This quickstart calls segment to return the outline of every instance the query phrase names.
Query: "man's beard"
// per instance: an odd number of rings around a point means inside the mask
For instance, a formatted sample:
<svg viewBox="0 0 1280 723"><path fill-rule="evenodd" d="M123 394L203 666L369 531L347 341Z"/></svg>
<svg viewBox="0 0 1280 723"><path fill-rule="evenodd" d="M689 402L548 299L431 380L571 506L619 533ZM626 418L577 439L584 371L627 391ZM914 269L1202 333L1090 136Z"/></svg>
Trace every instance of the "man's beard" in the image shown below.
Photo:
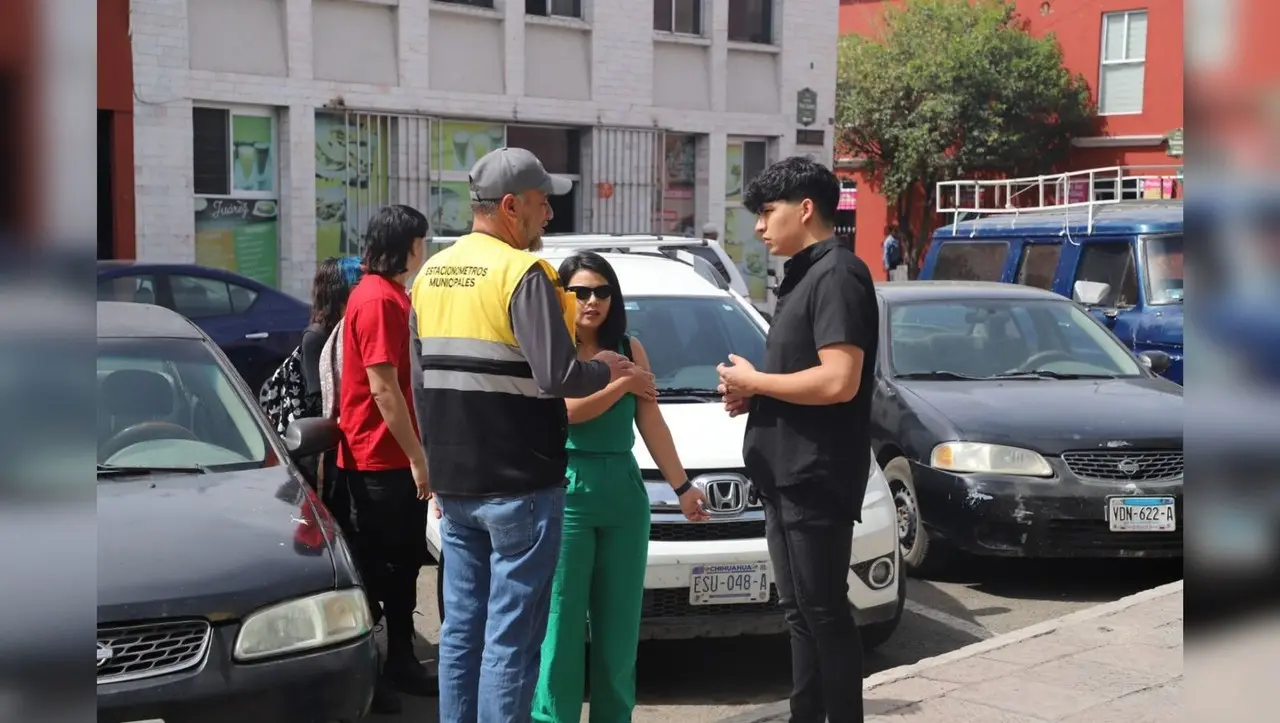
<svg viewBox="0 0 1280 723"><path fill-rule="evenodd" d="M520 230L527 242L527 250L531 252L537 252L541 250L543 245L542 230L539 226L532 224L527 224L521 223L522 228Z"/></svg>

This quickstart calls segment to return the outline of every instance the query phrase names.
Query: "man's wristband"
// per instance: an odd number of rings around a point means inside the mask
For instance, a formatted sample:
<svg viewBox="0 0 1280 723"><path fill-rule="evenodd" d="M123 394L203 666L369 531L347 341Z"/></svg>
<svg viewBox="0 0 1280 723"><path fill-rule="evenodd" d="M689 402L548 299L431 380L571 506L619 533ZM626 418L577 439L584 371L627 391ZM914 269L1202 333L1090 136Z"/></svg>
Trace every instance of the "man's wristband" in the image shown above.
<svg viewBox="0 0 1280 723"><path fill-rule="evenodd" d="M684 483L674 489L675 494L678 498L683 496L683 494L692 489L692 485L690 481L685 481Z"/></svg>

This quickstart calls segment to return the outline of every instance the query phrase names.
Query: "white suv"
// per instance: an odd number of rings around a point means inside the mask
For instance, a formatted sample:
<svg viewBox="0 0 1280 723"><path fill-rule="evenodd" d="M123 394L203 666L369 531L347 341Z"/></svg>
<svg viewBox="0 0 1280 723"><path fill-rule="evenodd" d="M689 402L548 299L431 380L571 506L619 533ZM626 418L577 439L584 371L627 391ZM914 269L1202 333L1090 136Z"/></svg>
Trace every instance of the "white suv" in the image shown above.
<svg viewBox="0 0 1280 723"><path fill-rule="evenodd" d="M634 450L651 500L652 516L643 608L642 639L724 637L782 632L786 626L777 604L760 505L748 503L749 483L741 456L746 417L729 418L715 389L719 379L715 367L733 352L760 364L768 326L761 315L737 294L708 282L690 264L661 255L606 253L621 282L630 334L643 342L659 386L661 409L692 482L706 492L713 519L702 524L685 521L670 485L664 481L638 433ZM887 641L902 616L906 577L901 575L895 509L889 488L880 467L873 460L860 523L855 526L847 592L867 650ZM431 552L440 561L439 520L430 515L427 536ZM555 267L575 249L551 243L542 253Z"/></svg>

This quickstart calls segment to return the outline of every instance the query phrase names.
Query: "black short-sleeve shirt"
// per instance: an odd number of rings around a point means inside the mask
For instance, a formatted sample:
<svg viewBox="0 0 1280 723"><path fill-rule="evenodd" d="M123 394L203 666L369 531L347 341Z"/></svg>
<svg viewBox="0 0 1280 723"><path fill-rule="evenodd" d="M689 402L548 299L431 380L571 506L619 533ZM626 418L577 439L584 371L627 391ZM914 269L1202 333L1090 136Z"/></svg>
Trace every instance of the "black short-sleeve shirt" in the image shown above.
<svg viewBox="0 0 1280 723"><path fill-rule="evenodd" d="M820 406L799 405L757 395L751 402L744 445L744 457L748 474L766 496L775 488L800 485L821 487L834 507L859 520L871 459L869 429L879 331L879 316L873 282L867 267L850 248L833 238L814 244L794 256L786 264L760 371L772 374L796 373L819 365L818 349L846 343L862 349L864 358L857 395L849 402Z"/></svg>

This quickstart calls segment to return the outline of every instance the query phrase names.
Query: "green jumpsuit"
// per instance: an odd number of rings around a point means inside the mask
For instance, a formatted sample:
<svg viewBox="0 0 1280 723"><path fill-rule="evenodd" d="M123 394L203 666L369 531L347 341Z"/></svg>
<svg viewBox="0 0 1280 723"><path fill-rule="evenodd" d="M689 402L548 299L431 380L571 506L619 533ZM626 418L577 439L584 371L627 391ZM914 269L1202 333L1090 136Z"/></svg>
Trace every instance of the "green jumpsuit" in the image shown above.
<svg viewBox="0 0 1280 723"><path fill-rule="evenodd" d="M650 522L650 503L633 453L636 398L628 393L598 418L569 426L566 507L563 526L563 541L553 585L549 621L541 653L540 673L533 706L533 719L542 723L580 723L583 700L586 633L590 625L590 723L624 723L630 721L635 703L635 673Z"/></svg>

